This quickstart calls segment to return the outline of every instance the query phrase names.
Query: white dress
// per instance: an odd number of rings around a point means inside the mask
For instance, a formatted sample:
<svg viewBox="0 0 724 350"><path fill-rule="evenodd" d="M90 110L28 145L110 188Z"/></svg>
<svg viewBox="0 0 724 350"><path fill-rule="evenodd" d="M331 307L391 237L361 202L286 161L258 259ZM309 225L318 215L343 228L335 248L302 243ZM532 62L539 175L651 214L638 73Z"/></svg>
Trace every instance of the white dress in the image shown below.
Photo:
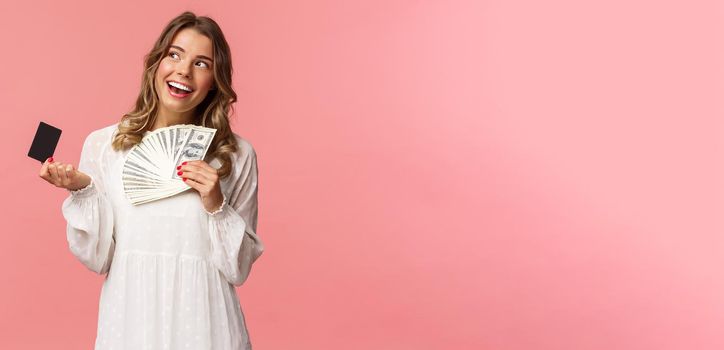
<svg viewBox="0 0 724 350"><path fill-rule="evenodd" d="M258 172L255 151L250 143L236 134L239 151L232 156L233 168L231 176L220 180L224 201L219 210L210 213L203 207L198 192L191 188L179 194L137 206L130 203L123 192L121 174L124 157L129 151L114 151L111 146L112 137L117 130L117 123L89 133L84 143L78 169L92 177L92 182L86 187L69 193L62 205L63 215L67 222L67 238L70 250L87 268L99 274L106 274L100 297L95 350L177 350L192 349L235 350L252 348L242 311L235 290L248 278L253 262L263 253L264 245L256 233L257 216ZM222 165L216 158L208 164L217 169Z"/></svg>

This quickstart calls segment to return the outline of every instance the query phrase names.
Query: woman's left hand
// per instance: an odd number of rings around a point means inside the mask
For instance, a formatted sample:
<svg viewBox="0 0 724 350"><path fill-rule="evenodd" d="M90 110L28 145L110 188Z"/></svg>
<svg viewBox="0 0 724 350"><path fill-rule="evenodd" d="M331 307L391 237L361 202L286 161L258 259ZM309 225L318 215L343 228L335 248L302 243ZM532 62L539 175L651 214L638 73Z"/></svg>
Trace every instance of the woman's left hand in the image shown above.
<svg viewBox="0 0 724 350"><path fill-rule="evenodd" d="M188 185L199 192L203 206L208 212L212 212L220 208L223 203L223 198L217 170L201 159L200 160L188 161L177 167L177 173Z"/></svg>

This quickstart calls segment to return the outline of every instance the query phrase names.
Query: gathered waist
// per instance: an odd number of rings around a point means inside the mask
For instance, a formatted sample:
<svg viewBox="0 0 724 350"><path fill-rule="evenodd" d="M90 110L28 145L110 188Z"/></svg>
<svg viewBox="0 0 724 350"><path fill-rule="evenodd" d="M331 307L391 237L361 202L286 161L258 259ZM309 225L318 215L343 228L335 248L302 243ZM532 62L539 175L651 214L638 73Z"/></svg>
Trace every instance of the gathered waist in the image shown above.
<svg viewBox="0 0 724 350"><path fill-rule="evenodd" d="M114 252L114 259L126 257L130 255L134 256L153 257L173 258L180 259L184 259L197 260L206 262L210 262L209 257L191 254L183 253L159 252L138 250L136 249L122 249Z"/></svg>

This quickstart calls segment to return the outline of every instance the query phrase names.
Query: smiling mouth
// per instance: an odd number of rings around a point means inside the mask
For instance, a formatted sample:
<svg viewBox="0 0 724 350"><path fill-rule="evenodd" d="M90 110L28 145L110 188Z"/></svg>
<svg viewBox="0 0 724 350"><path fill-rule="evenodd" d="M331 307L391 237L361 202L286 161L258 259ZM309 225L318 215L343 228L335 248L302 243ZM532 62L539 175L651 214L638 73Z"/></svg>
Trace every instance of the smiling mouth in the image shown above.
<svg viewBox="0 0 724 350"><path fill-rule="evenodd" d="M177 97L184 97L190 95L193 91L190 92L182 89L177 88L171 85L167 81L167 86L172 96Z"/></svg>

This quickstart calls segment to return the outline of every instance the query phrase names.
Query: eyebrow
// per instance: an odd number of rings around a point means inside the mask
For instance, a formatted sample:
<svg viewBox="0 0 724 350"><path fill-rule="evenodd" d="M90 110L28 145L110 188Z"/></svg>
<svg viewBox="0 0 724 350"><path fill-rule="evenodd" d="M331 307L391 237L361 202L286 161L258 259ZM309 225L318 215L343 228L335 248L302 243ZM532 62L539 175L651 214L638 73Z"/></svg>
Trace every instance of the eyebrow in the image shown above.
<svg viewBox="0 0 724 350"><path fill-rule="evenodd" d="M213 64L213 59L210 58L206 56L202 55L199 55L196 57L208 60L212 62ZM185 51L184 49L180 47L175 45L171 45L170 48L175 48L185 53Z"/></svg>

